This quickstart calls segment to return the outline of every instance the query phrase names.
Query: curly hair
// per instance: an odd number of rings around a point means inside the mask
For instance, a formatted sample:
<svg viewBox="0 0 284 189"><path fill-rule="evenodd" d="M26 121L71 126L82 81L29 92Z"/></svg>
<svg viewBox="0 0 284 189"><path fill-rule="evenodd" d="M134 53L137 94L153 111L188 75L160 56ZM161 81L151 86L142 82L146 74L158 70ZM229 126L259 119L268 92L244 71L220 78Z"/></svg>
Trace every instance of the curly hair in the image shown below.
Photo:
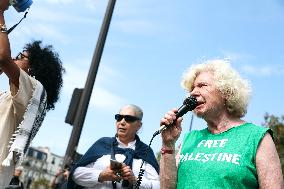
<svg viewBox="0 0 284 189"><path fill-rule="evenodd" d="M62 76L65 71L66 70L62 67L62 63L57 52L53 51L53 47L51 45L47 45L43 47L41 45L43 41L33 41L33 42L26 44L24 48L28 52L29 56L29 60L30 66L31 71L29 72L31 76L35 77L43 86L47 93L47 106L46 110L54 109L54 104L59 100L59 94L63 84Z"/></svg>
<svg viewBox="0 0 284 189"><path fill-rule="evenodd" d="M231 67L229 60L225 59L214 59L212 60L207 60L200 64L196 64L191 66L183 75L181 83L182 87L189 92L191 92L195 78L202 72L209 72L213 74L214 84L225 100L227 109L230 114L235 116L239 118L243 117L247 112L247 108L251 93L251 88L249 82L241 77L238 72Z"/></svg>

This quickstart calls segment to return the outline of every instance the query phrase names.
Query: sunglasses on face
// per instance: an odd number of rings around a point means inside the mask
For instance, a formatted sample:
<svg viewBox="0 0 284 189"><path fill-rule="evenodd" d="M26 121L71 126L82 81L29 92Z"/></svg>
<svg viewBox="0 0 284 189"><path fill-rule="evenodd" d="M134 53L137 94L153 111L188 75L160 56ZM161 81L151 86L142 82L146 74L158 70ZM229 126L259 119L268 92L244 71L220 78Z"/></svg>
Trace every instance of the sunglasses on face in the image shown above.
<svg viewBox="0 0 284 189"><path fill-rule="evenodd" d="M115 116L115 120L117 121L121 121L124 117L124 119L126 122L130 122L130 123L138 120L142 120L140 118L133 116L129 115L125 115L117 114Z"/></svg>
<svg viewBox="0 0 284 189"><path fill-rule="evenodd" d="M24 54L21 52L16 56L16 58L14 59L19 60L23 60L21 59L29 60L29 57Z"/></svg>

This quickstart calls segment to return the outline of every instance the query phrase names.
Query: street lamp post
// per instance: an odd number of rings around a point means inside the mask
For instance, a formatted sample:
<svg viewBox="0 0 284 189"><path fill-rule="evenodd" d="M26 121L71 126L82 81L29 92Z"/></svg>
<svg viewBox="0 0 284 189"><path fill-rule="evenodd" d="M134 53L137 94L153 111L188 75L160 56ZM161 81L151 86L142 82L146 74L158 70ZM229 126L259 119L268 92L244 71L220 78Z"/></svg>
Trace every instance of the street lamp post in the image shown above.
<svg viewBox="0 0 284 189"><path fill-rule="evenodd" d="M92 92L93 87L97 73L104 46L106 40L107 34L112 16L116 0L109 0L104 18L98 39L95 50L93 56L87 79L85 85L84 89L83 89L79 99L78 107L73 107L77 109L76 110L73 126L72 132L69 141L66 151L63 163L63 167L66 164L70 164L74 159L78 144L81 133L83 126L89 103Z"/></svg>

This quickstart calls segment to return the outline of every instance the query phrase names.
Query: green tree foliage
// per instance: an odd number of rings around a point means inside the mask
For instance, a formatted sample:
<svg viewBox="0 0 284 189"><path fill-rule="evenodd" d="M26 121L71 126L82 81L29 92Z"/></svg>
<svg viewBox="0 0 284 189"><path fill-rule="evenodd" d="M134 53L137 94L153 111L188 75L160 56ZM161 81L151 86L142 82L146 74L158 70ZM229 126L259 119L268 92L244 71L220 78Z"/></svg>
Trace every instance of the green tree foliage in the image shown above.
<svg viewBox="0 0 284 189"><path fill-rule="evenodd" d="M264 117L265 121L265 122L263 125L270 128L273 132L274 136L274 140L280 159L282 168L282 172L284 172L284 115L283 115L280 117L275 116L273 115L269 115L267 112Z"/></svg>

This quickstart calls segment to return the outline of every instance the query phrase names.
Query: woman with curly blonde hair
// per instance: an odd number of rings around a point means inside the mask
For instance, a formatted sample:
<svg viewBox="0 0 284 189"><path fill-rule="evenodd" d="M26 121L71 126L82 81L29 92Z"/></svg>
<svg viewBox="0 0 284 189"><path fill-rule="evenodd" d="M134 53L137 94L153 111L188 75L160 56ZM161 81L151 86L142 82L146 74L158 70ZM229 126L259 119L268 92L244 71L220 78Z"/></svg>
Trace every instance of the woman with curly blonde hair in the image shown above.
<svg viewBox="0 0 284 189"><path fill-rule="evenodd" d="M204 63L193 65L185 72L181 83L182 87L186 89L191 96L196 98L197 105L193 112L199 117L205 120L208 127L202 130L189 132L185 134L178 156L174 154L175 144L181 132L181 127L182 117L176 119L177 108L167 112L160 122L160 125L173 125L162 132L162 156L160 166L161 189L176 188L180 189L233 188L243 189L260 188L273 188L284 189L281 167L279 159L272 137L272 131L241 119L247 112L247 108L251 92L249 82L241 77L237 71L232 68L228 60L218 59L204 61ZM175 157L180 158L176 161Z"/></svg>

